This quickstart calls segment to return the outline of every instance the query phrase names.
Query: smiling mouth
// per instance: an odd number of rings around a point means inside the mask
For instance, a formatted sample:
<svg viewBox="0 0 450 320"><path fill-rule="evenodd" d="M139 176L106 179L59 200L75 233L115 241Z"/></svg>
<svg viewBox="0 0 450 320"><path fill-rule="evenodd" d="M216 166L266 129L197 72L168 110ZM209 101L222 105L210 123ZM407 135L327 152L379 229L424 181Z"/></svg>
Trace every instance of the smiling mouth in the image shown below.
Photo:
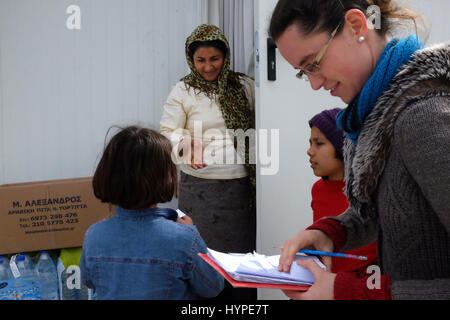
<svg viewBox="0 0 450 320"><path fill-rule="evenodd" d="M340 85L340 83L337 84L337 85L330 89L330 94L333 96L337 96L337 92L336 92Z"/></svg>
<svg viewBox="0 0 450 320"><path fill-rule="evenodd" d="M202 76L205 80L211 81L215 80L218 76L216 73L203 73Z"/></svg>

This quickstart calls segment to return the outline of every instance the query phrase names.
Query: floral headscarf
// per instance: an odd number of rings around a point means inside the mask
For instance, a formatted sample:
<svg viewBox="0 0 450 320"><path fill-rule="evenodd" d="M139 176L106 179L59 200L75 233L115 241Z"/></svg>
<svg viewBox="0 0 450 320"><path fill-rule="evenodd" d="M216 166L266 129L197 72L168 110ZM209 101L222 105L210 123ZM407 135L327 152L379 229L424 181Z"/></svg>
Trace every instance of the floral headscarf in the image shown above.
<svg viewBox="0 0 450 320"><path fill-rule="evenodd" d="M211 97L217 95L220 108L226 124L227 129L247 131L249 129L254 129L254 111L251 110L250 105L243 86L240 81L240 77L248 77L241 73L235 72L230 69L230 47L228 41L223 33L218 27L211 25L203 24L196 28L186 40L185 50L187 62L191 70L190 74L181 79L187 86L200 91ZM222 70L218 77L215 81L208 81L203 78L195 68L193 59L190 56L189 47L195 42L212 41L219 40L225 44L227 51ZM254 165L249 165L249 155L248 148L245 148L245 155L243 154L251 179L253 185L254 183Z"/></svg>

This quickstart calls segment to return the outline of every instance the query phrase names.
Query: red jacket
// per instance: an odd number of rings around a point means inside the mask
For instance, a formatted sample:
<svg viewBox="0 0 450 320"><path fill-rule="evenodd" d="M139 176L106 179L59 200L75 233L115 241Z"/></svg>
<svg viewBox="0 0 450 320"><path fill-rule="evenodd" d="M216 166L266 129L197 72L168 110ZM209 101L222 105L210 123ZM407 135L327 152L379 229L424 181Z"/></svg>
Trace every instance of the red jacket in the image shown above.
<svg viewBox="0 0 450 320"><path fill-rule="evenodd" d="M312 192L312 199L311 206L313 210L313 221L315 222L323 218L333 216L337 216L344 212L349 206L347 199L343 191L345 185L345 181L326 181L321 179L313 185ZM344 252L350 254L368 256L368 261L337 258L333 258L332 261L332 273L343 272L355 272L365 274L368 265L376 264L377 252L377 246L375 242L362 248Z"/></svg>
<svg viewBox="0 0 450 320"><path fill-rule="evenodd" d="M334 294L336 300L350 300L354 299L361 300L380 300L391 299L390 290L390 278L387 276L381 276L380 283L380 289L369 289L367 283L371 274L367 274L367 267L371 265L376 265L377 251L377 246L375 242L362 248L344 252L359 255L363 255L368 257L367 261L338 258L332 258L332 272L337 274L334 285ZM326 233L334 242L336 252L345 244L345 230L337 221L324 218L332 216L336 216L344 212L348 207L348 202L343 190L345 185L344 181L326 181L322 179L315 183L312 189L312 201L311 206L313 210L313 216L314 224L307 229L318 229Z"/></svg>

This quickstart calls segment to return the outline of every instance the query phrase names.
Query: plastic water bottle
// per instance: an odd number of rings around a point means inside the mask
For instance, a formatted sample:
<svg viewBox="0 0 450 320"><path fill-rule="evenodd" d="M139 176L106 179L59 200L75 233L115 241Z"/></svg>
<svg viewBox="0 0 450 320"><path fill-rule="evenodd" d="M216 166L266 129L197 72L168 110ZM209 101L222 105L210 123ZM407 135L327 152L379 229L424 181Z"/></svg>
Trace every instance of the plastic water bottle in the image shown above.
<svg viewBox="0 0 450 320"><path fill-rule="evenodd" d="M40 256L35 268L35 272L36 276L41 283L42 287L41 300L59 300L58 287L58 279L56 267L48 253L45 251L41 251Z"/></svg>
<svg viewBox="0 0 450 320"><path fill-rule="evenodd" d="M13 278L12 272L10 271L9 262L7 256L3 255L1 256L0 257L0 281L3 280L8 280Z"/></svg>
<svg viewBox="0 0 450 320"><path fill-rule="evenodd" d="M70 266L66 269L60 258L58 259L57 264L60 298L62 300L91 300L90 297L89 288L83 283L81 283L81 276L79 273L78 275L80 278L77 277L77 270L73 268L75 266ZM79 267L77 266L79 271Z"/></svg>
<svg viewBox="0 0 450 320"><path fill-rule="evenodd" d="M1 284L0 292L2 299L11 300L35 300L40 299L41 285L35 280L34 265L27 253L14 255L9 263L13 278L5 281Z"/></svg>
<svg viewBox="0 0 450 320"><path fill-rule="evenodd" d="M20 278L29 279L31 279L30 280L34 278L34 265L31 259L27 253L23 253L18 255L17 254L16 261L17 268L20 273Z"/></svg>

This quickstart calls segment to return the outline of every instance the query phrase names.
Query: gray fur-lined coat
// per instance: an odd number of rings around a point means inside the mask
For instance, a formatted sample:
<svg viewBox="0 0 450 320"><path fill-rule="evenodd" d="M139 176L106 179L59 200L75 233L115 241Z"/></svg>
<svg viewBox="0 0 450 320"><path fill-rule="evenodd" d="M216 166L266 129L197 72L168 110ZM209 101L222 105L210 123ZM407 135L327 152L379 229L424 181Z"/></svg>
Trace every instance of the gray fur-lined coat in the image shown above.
<svg viewBox="0 0 450 320"><path fill-rule="evenodd" d="M360 247L378 239L379 263L383 273L391 277L391 291L393 299L450 299L450 44L444 44L418 51L410 62L402 68L366 120L357 147L347 138L344 147L346 193L351 205L345 213L335 218L345 227L347 234L344 250Z"/></svg>

